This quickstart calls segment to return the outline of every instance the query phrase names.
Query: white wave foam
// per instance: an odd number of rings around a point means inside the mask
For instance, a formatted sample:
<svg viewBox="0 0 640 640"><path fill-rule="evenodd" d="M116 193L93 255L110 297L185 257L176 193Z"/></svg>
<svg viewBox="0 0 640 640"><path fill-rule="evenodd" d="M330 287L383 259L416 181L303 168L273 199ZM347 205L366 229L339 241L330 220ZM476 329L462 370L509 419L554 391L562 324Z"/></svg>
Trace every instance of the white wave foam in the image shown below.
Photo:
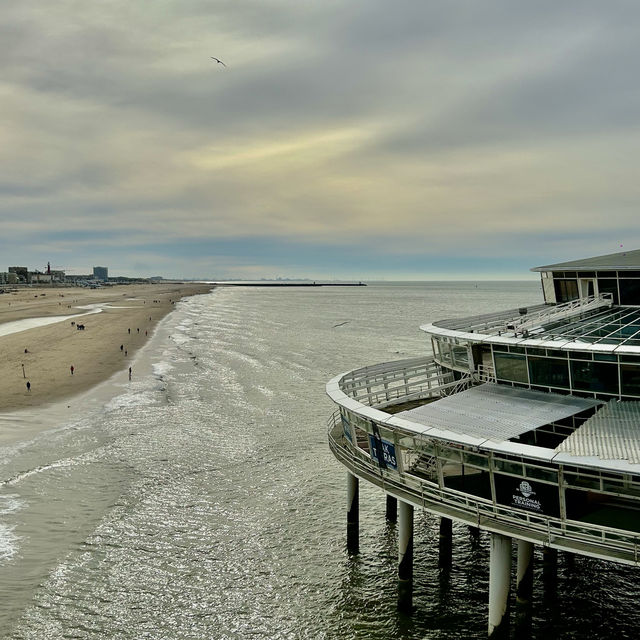
<svg viewBox="0 0 640 640"><path fill-rule="evenodd" d="M163 361L152 364L152 368L154 375L158 377L165 375L173 369L175 369L173 365L166 361Z"/></svg>
<svg viewBox="0 0 640 640"><path fill-rule="evenodd" d="M141 406L148 406L155 403L157 398L152 390L144 392L126 393L112 398L105 406L105 412L111 412L123 408L127 408Z"/></svg>
<svg viewBox="0 0 640 640"><path fill-rule="evenodd" d="M12 477L0 482L0 486L11 486L15 485L24 479L29 477L52 469L68 467L77 463L73 460L68 459L62 460L46 465L44 465L19 473ZM15 496L6 496L10 498ZM0 513L2 513L1 509Z"/></svg>
<svg viewBox="0 0 640 640"><path fill-rule="evenodd" d="M19 538L13 532L13 527L8 527L10 526L0 524L0 561L5 561L11 559L16 553L18 549L18 542Z"/></svg>
<svg viewBox="0 0 640 640"><path fill-rule="evenodd" d="M193 339L188 336L177 334L172 334L171 337L175 344L180 346L186 344L186 343L191 341Z"/></svg>

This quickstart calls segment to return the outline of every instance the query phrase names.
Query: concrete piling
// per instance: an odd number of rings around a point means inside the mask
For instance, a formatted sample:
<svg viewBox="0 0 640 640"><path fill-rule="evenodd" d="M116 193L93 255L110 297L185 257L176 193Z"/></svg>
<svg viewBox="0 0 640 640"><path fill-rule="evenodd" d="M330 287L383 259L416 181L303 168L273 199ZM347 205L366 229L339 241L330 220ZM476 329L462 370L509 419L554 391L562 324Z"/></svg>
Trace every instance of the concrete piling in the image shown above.
<svg viewBox="0 0 640 640"><path fill-rule="evenodd" d="M347 548L349 552L355 554L359 552L359 479L349 472L347 475Z"/></svg>
<svg viewBox="0 0 640 640"><path fill-rule="evenodd" d="M405 612L410 612L412 608L413 576L413 514L414 510L413 506L401 500L399 506L399 532L398 541L399 545L398 586L398 609Z"/></svg>
<svg viewBox="0 0 640 640"><path fill-rule="evenodd" d="M490 567L489 590L489 615L488 638L503 638L508 636L509 622L509 600L511 565L512 541L510 537L495 533L490 534Z"/></svg>
<svg viewBox="0 0 640 640"><path fill-rule="evenodd" d="M386 519L388 522L395 523L397 522L397 499L393 496L386 494Z"/></svg>

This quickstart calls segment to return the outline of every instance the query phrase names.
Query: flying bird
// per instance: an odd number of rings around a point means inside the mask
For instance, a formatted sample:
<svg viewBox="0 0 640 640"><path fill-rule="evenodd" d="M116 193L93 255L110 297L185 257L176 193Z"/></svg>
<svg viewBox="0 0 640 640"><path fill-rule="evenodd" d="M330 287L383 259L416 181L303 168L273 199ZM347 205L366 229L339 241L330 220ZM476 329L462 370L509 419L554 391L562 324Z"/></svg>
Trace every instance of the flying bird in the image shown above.
<svg viewBox="0 0 640 640"><path fill-rule="evenodd" d="M211 59L215 60L218 64L221 64L226 67L227 65L223 62L217 58L212 56L211 55Z"/></svg>

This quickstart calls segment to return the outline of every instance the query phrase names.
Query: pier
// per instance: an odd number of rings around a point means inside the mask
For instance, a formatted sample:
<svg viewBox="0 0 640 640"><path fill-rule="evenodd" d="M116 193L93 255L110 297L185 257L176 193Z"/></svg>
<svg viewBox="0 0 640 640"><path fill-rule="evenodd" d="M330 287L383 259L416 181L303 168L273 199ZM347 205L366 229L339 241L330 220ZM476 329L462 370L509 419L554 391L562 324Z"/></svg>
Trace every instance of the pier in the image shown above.
<svg viewBox="0 0 640 640"><path fill-rule="evenodd" d="M329 447L347 473L347 547L351 553L359 553L359 483L363 481L378 487L386 504L385 517L398 525L398 609L419 616L413 609L413 551L414 509L423 509L440 518L440 563L450 562L452 521L489 534L490 549L487 618L487 637L507 637L513 612L519 623L531 616L534 547L543 549L545 577L556 571L558 551L638 566L640 557L640 288L630 281L640 274L640 251L538 268L542 273L545 304L457 320L440 321L420 327L430 336L433 355L370 366L338 375L327 384L327 393L338 407L329 420ZM515 561L515 581L510 580Z"/></svg>

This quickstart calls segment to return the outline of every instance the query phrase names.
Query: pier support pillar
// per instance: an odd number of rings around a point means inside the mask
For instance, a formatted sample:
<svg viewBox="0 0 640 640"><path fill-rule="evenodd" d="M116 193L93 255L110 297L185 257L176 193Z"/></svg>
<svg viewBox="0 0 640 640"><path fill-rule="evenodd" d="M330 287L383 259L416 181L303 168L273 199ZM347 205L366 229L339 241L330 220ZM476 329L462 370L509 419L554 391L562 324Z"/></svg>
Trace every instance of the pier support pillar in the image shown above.
<svg viewBox="0 0 640 640"><path fill-rule="evenodd" d="M543 547L542 551L543 561L543 568L542 577L544 589L544 598L550 601L555 599L557 588L557 575L558 551L555 549L547 547Z"/></svg>
<svg viewBox="0 0 640 640"><path fill-rule="evenodd" d="M441 517L440 522L439 532L439 536L441 541L446 540L451 540L452 536L452 520L449 518Z"/></svg>
<svg viewBox="0 0 640 640"><path fill-rule="evenodd" d="M359 552L359 479L350 473L347 473L347 548L349 553L355 554Z"/></svg>
<svg viewBox="0 0 640 640"><path fill-rule="evenodd" d="M441 516L439 530L439 565L440 569L447 569L451 566L452 552L452 520Z"/></svg>
<svg viewBox="0 0 640 640"><path fill-rule="evenodd" d="M386 519L388 522L395 523L397 522L397 499L387 493L386 498Z"/></svg>
<svg viewBox="0 0 640 640"><path fill-rule="evenodd" d="M534 548L533 543L518 539L517 544L516 596L515 638L531 638L532 611L533 579L533 554Z"/></svg>
<svg viewBox="0 0 640 640"><path fill-rule="evenodd" d="M398 539L399 543L398 588L398 609L406 612L410 612L412 608L413 576L413 515L414 510L413 506L403 501L399 501L399 532Z"/></svg>
<svg viewBox="0 0 640 640"><path fill-rule="evenodd" d="M543 559L543 573L548 574L555 574L557 571L558 554L557 550L549 547L543 547L542 551Z"/></svg>
<svg viewBox="0 0 640 640"><path fill-rule="evenodd" d="M495 533L490 534L490 567L489 590L489 615L488 638L502 638L508 636L509 624L509 600L512 541L510 537Z"/></svg>
<svg viewBox="0 0 640 640"><path fill-rule="evenodd" d="M516 590L517 602L523 604L531 602L533 583L533 543L522 540L518 540L517 545L517 567Z"/></svg>

